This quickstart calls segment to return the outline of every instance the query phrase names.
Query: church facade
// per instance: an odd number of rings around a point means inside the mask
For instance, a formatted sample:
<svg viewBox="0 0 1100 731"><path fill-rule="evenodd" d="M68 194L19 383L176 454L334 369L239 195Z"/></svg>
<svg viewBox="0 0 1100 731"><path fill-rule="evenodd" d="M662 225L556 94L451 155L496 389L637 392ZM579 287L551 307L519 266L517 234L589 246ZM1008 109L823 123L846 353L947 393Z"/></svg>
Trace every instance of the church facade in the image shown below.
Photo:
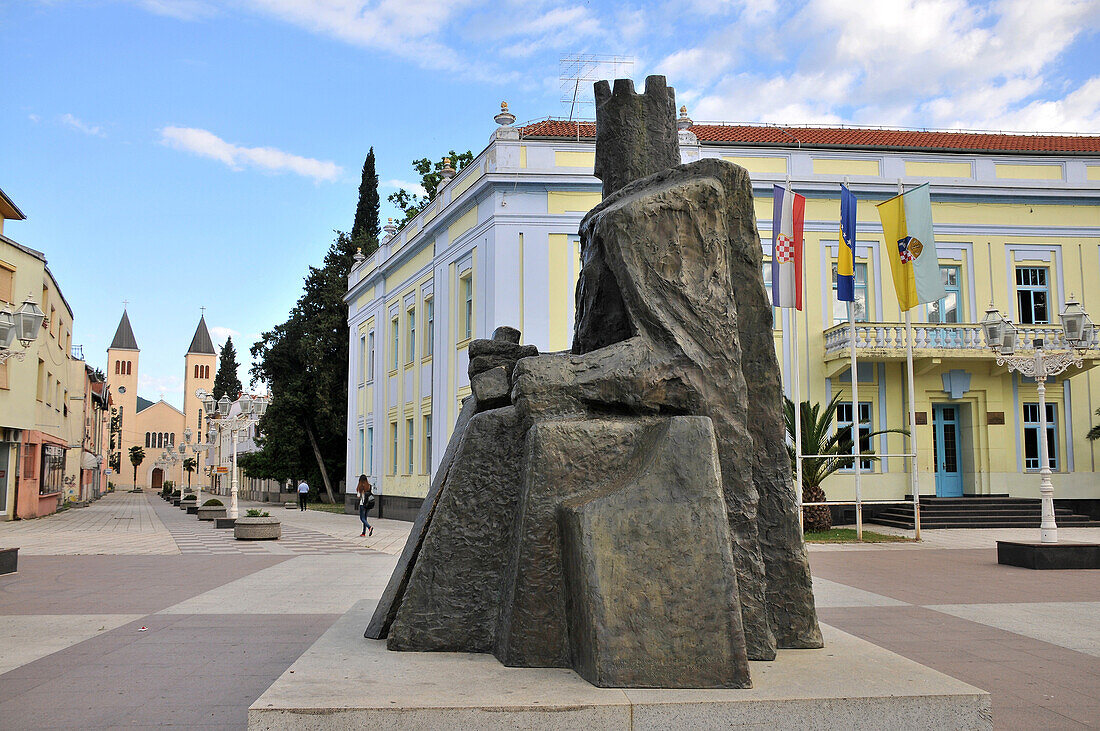
<svg viewBox="0 0 1100 731"><path fill-rule="evenodd" d="M200 319L190 345L184 356L184 406L183 411L161 399L154 402L138 395L140 351L127 314L125 310L107 353L107 378L112 397L110 448L111 481L117 489L141 487L159 490L167 480L178 486L186 486L189 477L182 467L184 459L195 456L200 467L203 462L186 444L185 429L190 429L194 445L201 442L206 424L200 401L195 395L197 388L212 391L217 365L217 356L204 317ZM129 451L135 446L141 447L146 455L135 471ZM191 483L202 482L202 476L191 474ZM162 459L170 452L176 456L174 460Z"/></svg>

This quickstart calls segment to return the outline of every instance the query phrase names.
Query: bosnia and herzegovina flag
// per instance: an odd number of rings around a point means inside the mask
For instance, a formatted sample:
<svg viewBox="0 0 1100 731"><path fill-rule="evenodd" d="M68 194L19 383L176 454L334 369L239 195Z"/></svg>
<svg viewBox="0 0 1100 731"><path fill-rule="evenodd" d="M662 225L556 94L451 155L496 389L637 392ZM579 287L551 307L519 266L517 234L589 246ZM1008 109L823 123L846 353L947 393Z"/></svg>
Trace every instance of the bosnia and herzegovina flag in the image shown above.
<svg viewBox="0 0 1100 731"><path fill-rule="evenodd" d="M930 202L929 184L925 183L912 190L877 205L884 232L886 248L889 253L894 286L900 307L904 312L919 304L938 301L947 295L942 283L934 239Z"/></svg>
<svg viewBox="0 0 1100 731"><path fill-rule="evenodd" d="M773 185L772 247L772 298L774 306L802 310L803 240L805 197L789 191L778 185Z"/></svg>
<svg viewBox="0 0 1100 731"><path fill-rule="evenodd" d="M854 250L856 243L856 224L857 202L856 198L846 186L842 185L840 203L840 228L839 247L837 265L837 298L841 301L854 301Z"/></svg>

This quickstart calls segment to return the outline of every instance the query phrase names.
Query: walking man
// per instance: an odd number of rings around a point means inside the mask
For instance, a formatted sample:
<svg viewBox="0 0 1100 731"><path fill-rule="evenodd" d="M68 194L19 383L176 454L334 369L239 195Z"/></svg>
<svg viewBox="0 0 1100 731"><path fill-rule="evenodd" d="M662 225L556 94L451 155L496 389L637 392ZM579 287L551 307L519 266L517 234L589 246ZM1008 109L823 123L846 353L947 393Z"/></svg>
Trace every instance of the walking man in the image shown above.
<svg viewBox="0 0 1100 731"><path fill-rule="evenodd" d="M303 478L298 486L298 494L299 508L302 512L306 510L307 502L307 496L309 489L308 485L304 478Z"/></svg>

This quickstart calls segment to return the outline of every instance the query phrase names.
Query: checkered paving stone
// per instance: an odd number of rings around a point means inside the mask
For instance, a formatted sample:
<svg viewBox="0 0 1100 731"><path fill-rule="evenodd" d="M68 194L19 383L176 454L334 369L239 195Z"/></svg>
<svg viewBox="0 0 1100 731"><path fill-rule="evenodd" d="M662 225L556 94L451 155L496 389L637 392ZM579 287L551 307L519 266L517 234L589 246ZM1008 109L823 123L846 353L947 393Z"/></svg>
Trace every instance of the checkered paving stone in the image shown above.
<svg viewBox="0 0 1100 731"><path fill-rule="evenodd" d="M365 554L376 553L372 549L316 531L283 522L281 539L274 541L236 541L232 529L216 529L211 522L201 521L154 495L150 495L149 499L182 554L234 554L297 555Z"/></svg>

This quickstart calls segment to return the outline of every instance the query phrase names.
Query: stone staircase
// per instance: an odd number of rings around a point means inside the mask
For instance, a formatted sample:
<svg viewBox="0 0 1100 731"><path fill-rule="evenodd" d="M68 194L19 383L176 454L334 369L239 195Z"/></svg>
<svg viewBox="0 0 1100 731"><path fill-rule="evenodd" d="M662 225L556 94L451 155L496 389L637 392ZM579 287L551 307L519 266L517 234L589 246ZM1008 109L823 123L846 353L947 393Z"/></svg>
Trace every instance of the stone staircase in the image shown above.
<svg viewBox="0 0 1100 731"><path fill-rule="evenodd" d="M1040 499L1015 498L1004 496L981 496L949 498L921 496L921 528L1039 528L1041 521L1041 503ZM869 518L867 522L913 530L914 525L912 504L893 505ZM1100 527L1100 522L1090 520L1088 516L1074 514L1070 509L1058 507L1056 502L1055 519L1058 527Z"/></svg>

